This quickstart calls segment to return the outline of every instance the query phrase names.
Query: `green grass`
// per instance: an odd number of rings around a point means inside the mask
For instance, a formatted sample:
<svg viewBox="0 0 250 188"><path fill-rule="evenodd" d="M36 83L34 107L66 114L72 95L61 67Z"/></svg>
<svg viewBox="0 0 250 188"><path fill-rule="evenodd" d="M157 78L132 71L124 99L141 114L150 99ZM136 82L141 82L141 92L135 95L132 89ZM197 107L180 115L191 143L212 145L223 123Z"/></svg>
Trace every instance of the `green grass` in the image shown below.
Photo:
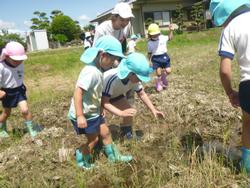
<svg viewBox="0 0 250 188"><path fill-rule="evenodd" d="M168 43L168 52L171 58L172 73L169 77L169 88L158 95L153 88L153 81L145 85L145 89L155 106L166 114L166 118L161 120L155 120L150 113L140 101L136 100L137 115L134 119L135 128L143 131L145 139L141 142L126 142L115 141L122 153L131 153L135 160L129 164L109 164L103 155L97 162L98 167L92 171L84 171L77 168L74 160L73 151L86 139L75 135L70 123L66 118L76 80L80 71L84 65L79 60L83 47L47 51L29 54L29 60L25 62L25 82L27 86L30 108L36 121L44 125L46 129L38 139L43 143L42 147L23 135L14 136L0 143L0 187L125 187L142 187L163 188L188 187L192 188L201 187L249 187L249 180L245 173L236 173L232 163L226 164L223 156L216 154L212 151L200 155L199 145L216 140L227 146L240 146L240 137L238 133L241 127L240 110L231 107L221 85L218 72L219 64L219 58L217 54L217 47L220 35L220 28L197 33L185 33L181 35L175 35L173 40ZM9 122L9 126L22 128L22 120L19 110L15 108ZM69 160L62 163L58 161L58 150L63 147L71 151ZM239 71L234 61L234 75L233 84L237 89ZM146 40L142 40L137 44L142 53L146 53ZM120 120L107 114L107 123L112 124L118 124Z"/></svg>

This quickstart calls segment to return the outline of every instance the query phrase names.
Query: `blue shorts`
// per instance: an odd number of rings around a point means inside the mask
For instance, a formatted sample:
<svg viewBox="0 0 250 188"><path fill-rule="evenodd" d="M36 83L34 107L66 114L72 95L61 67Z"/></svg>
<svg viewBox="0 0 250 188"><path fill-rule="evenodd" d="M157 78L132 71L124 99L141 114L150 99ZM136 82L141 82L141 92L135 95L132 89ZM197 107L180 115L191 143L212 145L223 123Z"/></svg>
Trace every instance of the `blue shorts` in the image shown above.
<svg viewBox="0 0 250 188"><path fill-rule="evenodd" d="M99 133L100 127L101 124L105 123L105 120L103 116L99 116L99 117L89 120L87 120L87 127L85 128L78 128L77 123L77 121L73 120L71 120L71 124L72 123L75 130L78 135L81 134L94 134Z"/></svg>
<svg viewBox="0 0 250 188"><path fill-rule="evenodd" d="M158 68L166 68L170 67L170 58L167 54L166 52L165 54L159 55L153 55L151 60L153 64L153 68L154 70Z"/></svg>
<svg viewBox="0 0 250 188"><path fill-rule="evenodd" d="M4 108L8 108L17 107L18 103L24 100L27 100L26 93L26 88L24 84L20 86L15 88L2 88L0 89L6 92L6 96L2 99L2 104Z"/></svg>
<svg viewBox="0 0 250 188"><path fill-rule="evenodd" d="M246 80L248 81L244 81L240 83L239 88L239 96L240 106L245 112L250 113L250 80Z"/></svg>

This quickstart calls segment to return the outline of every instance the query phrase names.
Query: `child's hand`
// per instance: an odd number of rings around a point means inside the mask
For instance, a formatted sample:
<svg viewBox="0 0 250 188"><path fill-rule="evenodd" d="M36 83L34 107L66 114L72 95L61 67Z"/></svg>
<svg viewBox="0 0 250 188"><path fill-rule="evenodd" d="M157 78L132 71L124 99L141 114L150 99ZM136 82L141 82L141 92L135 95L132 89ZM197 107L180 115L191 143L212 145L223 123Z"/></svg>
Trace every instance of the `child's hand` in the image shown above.
<svg viewBox="0 0 250 188"><path fill-rule="evenodd" d="M160 118L164 118L165 116L163 112L156 110L155 111L154 109L153 114L155 118L159 117Z"/></svg>
<svg viewBox="0 0 250 188"><path fill-rule="evenodd" d="M77 117L77 124L78 128L86 128L87 126L87 122L84 116L82 115L81 115Z"/></svg>
<svg viewBox="0 0 250 188"><path fill-rule="evenodd" d="M136 113L137 112L136 109L132 108L128 108L130 109L123 110L120 116L123 117L133 117Z"/></svg>
<svg viewBox="0 0 250 188"><path fill-rule="evenodd" d="M6 92L2 90L0 90L0 99L2 99L6 96Z"/></svg>
<svg viewBox="0 0 250 188"><path fill-rule="evenodd" d="M169 30L172 31L174 31L174 25L172 24L169 25Z"/></svg>
<svg viewBox="0 0 250 188"><path fill-rule="evenodd" d="M239 101L239 99L238 92L237 92L233 90L232 93L231 92L228 96L231 104L234 108L236 108L240 106Z"/></svg>

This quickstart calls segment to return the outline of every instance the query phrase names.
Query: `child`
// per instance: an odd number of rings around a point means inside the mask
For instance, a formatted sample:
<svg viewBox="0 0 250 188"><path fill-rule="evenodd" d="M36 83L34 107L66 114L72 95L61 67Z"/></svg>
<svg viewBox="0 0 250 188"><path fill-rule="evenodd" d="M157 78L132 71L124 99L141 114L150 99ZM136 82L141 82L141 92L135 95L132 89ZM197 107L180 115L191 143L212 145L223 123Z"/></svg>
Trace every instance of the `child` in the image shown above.
<svg viewBox="0 0 250 188"><path fill-rule="evenodd" d="M88 49L82 55L80 60L86 64L86 65L82 70L77 81L73 99L72 100L68 116L72 123L77 134L85 134L87 138L87 143L83 144L80 148L76 150L76 160L78 166L85 169L89 169L93 167L91 163L92 159L93 147L97 144L99 135L101 137L104 145L104 149L105 153L110 161L120 161L127 162L133 159L131 156L124 156L120 155L116 148L112 143L112 141L109 130L105 122L104 118L101 114L101 97L103 86L103 71L107 70L112 66L114 61L123 58L122 50L120 42L112 36L103 36L97 40L95 46Z"/></svg>
<svg viewBox="0 0 250 188"><path fill-rule="evenodd" d="M15 42L9 42L2 51L0 61L0 81L1 85L0 94L0 98L2 101L3 111L0 117L0 137L4 138L5 137L9 137L6 126L6 122L11 113L11 109L15 107L19 106L22 114L25 120L25 124L31 136L34 137L38 134L38 130L34 130L33 127L32 115L28 108L26 93L26 88L23 83L24 75L24 66L23 61L27 59L24 48L21 43Z"/></svg>
<svg viewBox="0 0 250 188"><path fill-rule="evenodd" d="M155 117L164 117L164 114L156 109L147 95L144 90L141 82L148 82L150 79L149 75L152 71L149 65L145 56L139 53L132 53L128 55L127 59L123 59L117 68L108 71L104 73L104 84L102 100L102 104L105 109L114 114L118 116L123 117L123 121L121 125L121 136L129 139L133 138L132 129L132 118L135 114L136 110L130 106L126 97L125 96L126 92L132 89L136 91L139 97L150 110Z"/></svg>
<svg viewBox="0 0 250 188"><path fill-rule="evenodd" d="M170 63L170 59L167 53L167 42L173 38L173 28L172 24L170 24L169 29L170 31L168 36L166 36L162 35L158 25L154 23L149 25L148 30L149 41L148 42L148 57L151 61L153 65L153 69L156 70L157 80L156 78L156 83L155 88L156 86L156 91L159 92L167 87L168 83L166 76L171 73Z"/></svg>
<svg viewBox="0 0 250 188"><path fill-rule="evenodd" d="M241 107L243 115L243 119L242 124L243 124L242 143L242 150L241 165L243 169L250 173L250 109L250 41L250 27L249 23L250 17L250 0L239 0L235 1L229 0L212 0L210 4L210 11L212 16L212 20L216 26L224 26L221 36L218 53L221 57L220 66L220 76L223 87L233 107ZM231 68L232 64L231 63L235 55L237 52L237 60L240 67L240 77L239 92L235 91L232 87L231 81L232 73Z"/></svg>
<svg viewBox="0 0 250 188"><path fill-rule="evenodd" d="M136 40L139 38L134 34L129 38L132 39L128 42L127 47L127 54L129 54L135 52L136 52L137 48L136 47Z"/></svg>

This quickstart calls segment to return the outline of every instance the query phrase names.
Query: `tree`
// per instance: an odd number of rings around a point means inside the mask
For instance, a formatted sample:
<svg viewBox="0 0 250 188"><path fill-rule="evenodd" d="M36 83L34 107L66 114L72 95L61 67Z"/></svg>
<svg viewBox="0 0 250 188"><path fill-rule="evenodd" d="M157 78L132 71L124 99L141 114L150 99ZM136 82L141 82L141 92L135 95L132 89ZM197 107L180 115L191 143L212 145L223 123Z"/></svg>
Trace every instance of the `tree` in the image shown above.
<svg viewBox="0 0 250 188"><path fill-rule="evenodd" d="M176 10L173 16L174 16L174 23L175 21L178 26L179 26L176 32L179 34L183 33L184 25L184 17L183 6L180 4L179 3L176 7Z"/></svg>
<svg viewBox="0 0 250 188"><path fill-rule="evenodd" d="M195 21L195 26L196 24L197 31L201 31L200 30L204 24L205 23L204 19L205 21L204 14L204 6L202 1L200 2L195 3L192 7L191 14L192 19Z"/></svg>
<svg viewBox="0 0 250 188"><path fill-rule="evenodd" d="M79 27L75 22L75 21L70 18L69 16L63 15L56 15L52 21L51 25L51 29L52 35L56 35L61 34L65 35L67 37L68 41L72 41L73 39L78 38L81 31Z"/></svg>
<svg viewBox="0 0 250 188"><path fill-rule="evenodd" d="M64 15L62 11L58 10L53 10L51 13L50 19L51 18L53 20L55 16L62 15Z"/></svg>
<svg viewBox="0 0 250 188"><path fill-rule="evenodd" d="M46 13L37 11L36 10L33 14L37 16L37 17L31 19L32 23L32 26L29 28L34 29L44 29L48 30L50 26L50 22L48 16L47 18Z"/></svg>
<svg viewBox="0 0 250 188"><path fill-rule="evenodd" d="M18 34L14 33L8 33L8 31L6 30L1 30L2 35L0 35L0 49L4 47L7 43L11 41L15 41L20 43L25 47L26 47L26 43L25 43L23 38Z"/></svg>
<svg viewBox="0 0 250 188"><path fill-rule="evenodd" d="M95 26L91 24L89 24L83 27L84 31L91 31L95 29Z"/></svg>

